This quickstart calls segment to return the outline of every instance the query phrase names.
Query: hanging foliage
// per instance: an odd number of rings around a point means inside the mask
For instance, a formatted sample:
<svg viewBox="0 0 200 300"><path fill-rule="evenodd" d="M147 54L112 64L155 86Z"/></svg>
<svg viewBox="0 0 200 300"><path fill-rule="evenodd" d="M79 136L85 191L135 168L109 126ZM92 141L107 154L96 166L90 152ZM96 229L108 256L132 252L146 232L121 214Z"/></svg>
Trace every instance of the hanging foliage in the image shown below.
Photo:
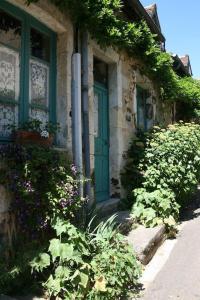
<svg viewBox="0 0 200 300"><path fill-rule="evenodd" d="M122 12L123 1L119 0L49 0L63 11L68 11L77 27L83 30L87 30L94 39L103 47L111 46L120 50L124 50L132 57L139 59L141 62L141 71L157 83L160 88L160 93L163 99L172 100L172 101L177 100L191 101L195 100L195 105L200 102L200 87L194 79L182 79L173 71L173 63L171 55L161 50L155 34L152 34L148 26L144 20L134 23L125 19ZM27 4L34 2L38 2L38 0L27 0Z"/></svg>

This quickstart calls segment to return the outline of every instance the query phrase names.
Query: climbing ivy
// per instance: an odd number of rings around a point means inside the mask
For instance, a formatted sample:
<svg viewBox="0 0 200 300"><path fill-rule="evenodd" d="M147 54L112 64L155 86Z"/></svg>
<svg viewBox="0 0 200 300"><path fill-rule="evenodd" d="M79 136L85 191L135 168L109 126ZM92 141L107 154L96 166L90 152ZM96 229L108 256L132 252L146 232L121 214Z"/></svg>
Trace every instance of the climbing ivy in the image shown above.
<svg viewBox="0 0 200 300"><path fill-rule="evenodd" d="M182 102L179 105L179 110L182 116L181 119L188 121L192 119L194 121L199 123L200 117L200 81L192 78L190 77L186 77L184 78L180 78L178 81L178 90L177 95L174 96L174 98L178 103L178 101Z"/></svg>
<svg viewBox="0 0 200 300"><path fill-rule="evenodd" d="M182 99L185 101L191 101L195 100L200 103L200 86L196 81L191 78L189 80L179 78L173 69L173 60L169 54L161 50L155 34L152 34L148 26L144 20L134 23L125 19L122 12L123 4L123 0L49 0L63 11L68 11L77 27L83 30L87 30L94 39L103 47L111 46L120 50L124 50L132 57L139 59L141 62L141 72L147 75L159 85L160 89L160 93L163 99L171 100ZM27 0L27 4L34 2L38 2L38 0Z"/></svg>
<svg viewBox="0 0 200 300"><path fill-rule="evenodd" d="M182 97L180 98L186 101L195 101L197 104L200 97L200 81L192 78L190 77L186 77L184 78L180 78L178 82L179 88L179 92L177 97ZM199 104L199 109L200 107L200 102Z"/></svg>

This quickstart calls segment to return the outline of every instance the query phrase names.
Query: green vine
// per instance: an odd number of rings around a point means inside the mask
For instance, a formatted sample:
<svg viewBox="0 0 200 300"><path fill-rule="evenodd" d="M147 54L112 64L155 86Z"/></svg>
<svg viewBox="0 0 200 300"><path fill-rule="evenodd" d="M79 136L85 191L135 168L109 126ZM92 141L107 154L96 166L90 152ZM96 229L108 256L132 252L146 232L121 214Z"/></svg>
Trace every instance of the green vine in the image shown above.
<svg viewBox="0 0 200 300"><path fill-rule="evenodd" d="M141 71L157 83L160 88L161 98L173 101L176 100L182 100L186 102L190 102L194 100L200 104L200 84L191 77L189 80L180 78L173 70L173 62L170 54L162 51L154 33L153 35L144 20L137 22L133 22L126 20L123 16L122 10L123 4L121 0L49 0L63 11L68 11L77 27L88 31L93 39L94 38L103 47L111 46L120 50L124 50L132 57L139 59L142 65ZM38 0L27 0L27 4L34 2L38 2Z"/></svg>

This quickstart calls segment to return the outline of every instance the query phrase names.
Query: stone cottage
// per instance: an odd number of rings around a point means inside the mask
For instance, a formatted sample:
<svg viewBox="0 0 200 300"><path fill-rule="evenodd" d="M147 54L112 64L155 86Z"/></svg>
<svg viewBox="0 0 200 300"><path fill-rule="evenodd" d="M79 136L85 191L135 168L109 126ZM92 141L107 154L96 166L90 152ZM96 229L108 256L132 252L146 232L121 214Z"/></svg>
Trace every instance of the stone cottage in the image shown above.
<svg viewBox="0 0 200 300"><path fill-rule="evenodd" d="M61 11L47 0L41 0L28 6L21 0L0 0L0 138L2 143L10 142L10 130L7 125L17 124L31 118L38 119L44 122L48 120L59 122L61 129L57 136L57 148L72 154L75 162L85 176L94 179L87 185L85 193L89 195L92 201L113 206L117 204L121 196L120 172L124 164L124 154L128 148L130 140L138 128L146 130L156 123L169 123L172 119L172 111L171 106L167 107L159 99L156 83L140 73L140 62L129 57L127 53L114 51L111 47L104 50L86 33L81 37L75 28L69 16ZM165 39L162 33L155 5L145 8L141 4L139 0L126 0L123 12L131 21L145 19L152 32L156 34L160 47L165 51ZM11 222L8 212L9 204L9 197L3 186L0 186L0 222Z"/></svg>

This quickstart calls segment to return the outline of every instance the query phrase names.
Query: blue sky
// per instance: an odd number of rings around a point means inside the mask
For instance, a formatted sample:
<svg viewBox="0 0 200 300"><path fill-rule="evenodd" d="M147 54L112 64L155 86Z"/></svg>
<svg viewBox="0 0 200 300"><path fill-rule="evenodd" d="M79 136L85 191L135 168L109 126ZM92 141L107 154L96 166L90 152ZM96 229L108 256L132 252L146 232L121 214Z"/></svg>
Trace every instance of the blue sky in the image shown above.
<svg viewBox="0 0 200 300"><path fill-rule="evenodd" d="M140 0L144 6L149 5L153 3L157 3L159 18L161 25L162 31L166 39L166 50L180 55L189 54L191 62L194 77L200 78L200 0Z"/></svg>

